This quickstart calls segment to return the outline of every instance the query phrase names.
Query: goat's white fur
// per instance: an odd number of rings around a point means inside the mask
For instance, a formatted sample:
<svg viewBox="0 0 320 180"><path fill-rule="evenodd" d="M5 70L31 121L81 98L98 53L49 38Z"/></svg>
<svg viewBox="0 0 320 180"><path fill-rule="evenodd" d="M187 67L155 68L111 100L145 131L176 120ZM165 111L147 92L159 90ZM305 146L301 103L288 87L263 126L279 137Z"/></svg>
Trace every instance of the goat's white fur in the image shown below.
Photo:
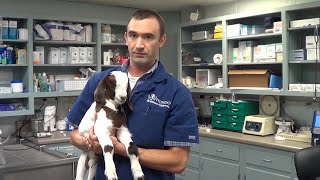
<svg viewBox="0 0 320 180"><path fill-rule="evenodd" d="M102 149L106 146L113 146L112 142L110 138L110 134L113 129L113 125L112 120L107 118L105 110L101 109L97 114L97 118L95 121L95 112L96 102L93 102L91 106L87 111L84 116L80 124L78 129L80 134L85 137L89 138L89 132L91 127L94 126L94 132L98 139ZM130 142L132 142L131 135L128 129L123 124L117 131L116 135L119 141L125 145L127 153L131 163L132 174L135 180L143 179L144 175L137 157L133 154L129 154L128 150ZM115 96L114 100L106 99L105 105L115 111L117 111L117 106L125 102L120 97L127 97L128 79L126 73L118 71L114 71L110 73L115 76L116 80ZM97 157L93 151L89 151L87 152L83 152L80 157L78 162L76 180L83 180L86 170L86 160L89 156L89 161L88 163L89 167L88 180L92 180L96 174L97 164ZM113 161L113 157L114 149L112 149L111 153L107 152L103 152L105 163L105 170L104 174L107 176L108 180L116 180L118 179L114 162Z"/></svg>

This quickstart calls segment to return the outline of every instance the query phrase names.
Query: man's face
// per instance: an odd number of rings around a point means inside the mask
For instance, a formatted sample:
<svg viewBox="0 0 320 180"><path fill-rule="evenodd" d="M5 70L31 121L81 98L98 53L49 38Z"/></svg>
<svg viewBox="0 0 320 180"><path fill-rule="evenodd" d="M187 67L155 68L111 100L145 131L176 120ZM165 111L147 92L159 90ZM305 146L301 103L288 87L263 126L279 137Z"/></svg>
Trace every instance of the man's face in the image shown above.
<svg viewBox="0 0 320 180"><path fill-rule="evenodd" d="M127 30L125 34L126 43L128 47L130 58L131 63L141 66L151 66L154 62L159 52L159 48L163 46L166 40L166 35L160 37L160 26L156 18L150 17L152 18L148 18L141 20L135 19L131 19L128 25Z"/></svg>

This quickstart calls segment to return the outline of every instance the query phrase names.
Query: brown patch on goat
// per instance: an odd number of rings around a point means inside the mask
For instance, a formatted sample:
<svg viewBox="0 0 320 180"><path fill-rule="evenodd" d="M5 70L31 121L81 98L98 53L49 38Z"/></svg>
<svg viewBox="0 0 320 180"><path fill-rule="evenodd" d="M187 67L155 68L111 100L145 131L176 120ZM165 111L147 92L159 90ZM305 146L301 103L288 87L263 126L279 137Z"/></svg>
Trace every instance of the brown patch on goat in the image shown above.
<svg viewBox="0 0 320 180"><path fill-rule="evenodd" d="M90 161L89 155L87 155L85 163L85 166L88 170L89 166L89 159Z"/></svg>
<svg viewBox="0 0 320 180"><path fill-rule="evenodd" d="M132 142L130 142L129 145L128 149L128 153L131 155L135 155L137 158L139 155L139 154L138 150L137 145Z"/></svg>
<svg viewBox="0 0 320 180"><path fill-rule="evenodd" d="M106 145L104 148L104 152L107 153L109 152L110 154L112 152L113 148L111 145Z"/></svg>
<svg viewBox="0 0 320 180"><path fill-rule="evenodd" d="M105 78L100 81L94 93L94 99L96 103L96 107L94 111L99 112L106 102L106 99L110 99L114 100L115 96L116 80L115 76L112 74L108 74Z"/></svg>
<svg viewBox="0 0 320 180"><path fill-rule="evenodd" d="M111 120L112 120L113 127L118 128L119 128L123 125L124 125L126 121L126 117L125 113L119 110L120 111L115 111L110 108L106 106L103 106L103 110L104 109L106 113L106 117Z"/></svg>

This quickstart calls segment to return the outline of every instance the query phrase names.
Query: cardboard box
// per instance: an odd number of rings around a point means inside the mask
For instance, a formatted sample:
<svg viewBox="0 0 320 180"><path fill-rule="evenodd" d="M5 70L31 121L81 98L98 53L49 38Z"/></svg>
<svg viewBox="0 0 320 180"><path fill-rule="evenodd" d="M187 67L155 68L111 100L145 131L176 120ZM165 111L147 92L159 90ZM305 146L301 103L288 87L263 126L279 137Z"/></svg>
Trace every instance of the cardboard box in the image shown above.
<svg viewBox="0 0 320 180"><path fill-rule="evenodd" d="M250 69L248 70L229 70L228 74L229 80L229 87L268 87L269 83L269 71L265 69Z"/></svg>

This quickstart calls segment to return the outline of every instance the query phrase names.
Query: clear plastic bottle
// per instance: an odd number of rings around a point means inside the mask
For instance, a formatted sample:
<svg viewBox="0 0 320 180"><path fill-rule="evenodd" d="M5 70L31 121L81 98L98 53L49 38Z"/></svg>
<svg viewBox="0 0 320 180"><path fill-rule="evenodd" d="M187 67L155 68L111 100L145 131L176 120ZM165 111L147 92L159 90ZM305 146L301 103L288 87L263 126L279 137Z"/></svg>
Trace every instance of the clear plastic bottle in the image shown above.
<svg viewBox="0 0 320 180"><path fill-rule="evenodd" d="M0 129L0 165L2 165L6 164L6 161L4 153L4 148L1 138L2 132Z"/></svg>
<svg viewBox="0 0 320 180"><path fill-rule="evenodd" d="M111 26L108 24L104 25L101 26L102 44L103 43L111 43Z"/></svg>

